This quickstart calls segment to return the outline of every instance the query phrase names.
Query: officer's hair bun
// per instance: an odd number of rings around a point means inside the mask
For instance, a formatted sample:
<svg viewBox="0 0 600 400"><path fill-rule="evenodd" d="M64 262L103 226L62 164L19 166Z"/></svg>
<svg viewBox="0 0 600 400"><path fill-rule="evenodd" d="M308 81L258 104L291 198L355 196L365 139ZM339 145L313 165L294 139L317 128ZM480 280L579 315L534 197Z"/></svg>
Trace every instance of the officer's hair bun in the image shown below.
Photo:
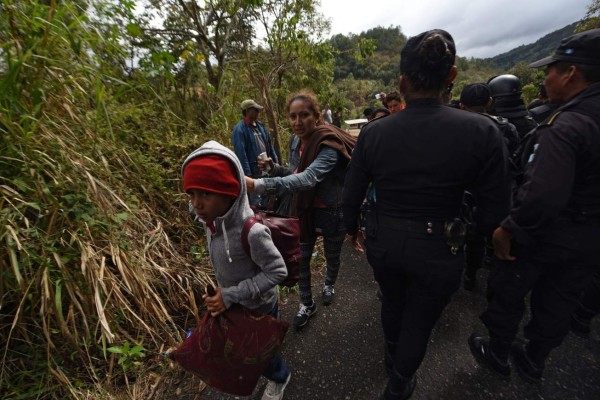
<svg viewBox="0 0 600 400"><path fill-rule="evenodd" d="M421 60L421 65L423 69L430 71L447 70L448 66L452 66L454 62L454 57L447 43L440 33L434 33L425 39L419 52L419 57Z"/></svg>

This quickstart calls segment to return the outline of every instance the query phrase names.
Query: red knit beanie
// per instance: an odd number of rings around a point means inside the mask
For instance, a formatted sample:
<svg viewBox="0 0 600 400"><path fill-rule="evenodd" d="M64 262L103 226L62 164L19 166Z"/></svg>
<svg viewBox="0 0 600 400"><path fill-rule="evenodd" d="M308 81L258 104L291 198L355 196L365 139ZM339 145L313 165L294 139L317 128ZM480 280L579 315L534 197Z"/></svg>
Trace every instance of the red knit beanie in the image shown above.
<svg viewBox="0 0 600 400"><path fill-rule="evenodd" d="M202 156L193 159L185 165L183 175L184 191L187 192L191 189L198 189L228 195L235 197L239 196L241 187L237 177L236 170L233 165L226 157L213 154Z"/></svg>

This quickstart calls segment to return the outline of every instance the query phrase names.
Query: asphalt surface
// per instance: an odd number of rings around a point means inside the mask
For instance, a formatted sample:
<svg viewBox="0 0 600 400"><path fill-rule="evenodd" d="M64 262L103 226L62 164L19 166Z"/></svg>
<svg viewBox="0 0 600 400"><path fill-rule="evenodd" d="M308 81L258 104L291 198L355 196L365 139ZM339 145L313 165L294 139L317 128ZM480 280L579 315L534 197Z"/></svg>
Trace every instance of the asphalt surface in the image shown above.
<svg viewBox="0 0 600 400"><path fill-rule="evenodd" d="M281 301L282 318L291 322L282 351L284 358L292 370L292 376L283 396L287 400L367 400L378 399L385 387L387 379L383 365L383 337L380 323L379 302L376 297L377 287L365 256L354 253L346 243L342 256L342 265L336 288L335 302L328 307L322 306L320 295L325 273L324 266L317 265L313 274L313 292L318 303L318 311L301 331L296 331L291 325L293 317L298 308L298 294L287 294ZM439 320L432 334L426 356L417 374L418 383L411 399L434 399L571 400L600 400L600 316L594 320L591 338L585 339L569 334L562 345L553 351L547 365L541 385L532 385L522 380L514 369L510 381L501 380L475 362L467 346L467 338L473 331L486 332L478 317L486 305L484 291L487 270L479 270L478 285L474 293L459 289ZM229 396L207 388L198 398L215 400L245 399L260 399L267 380L261 378L253 395L248 397Z"/></svg>

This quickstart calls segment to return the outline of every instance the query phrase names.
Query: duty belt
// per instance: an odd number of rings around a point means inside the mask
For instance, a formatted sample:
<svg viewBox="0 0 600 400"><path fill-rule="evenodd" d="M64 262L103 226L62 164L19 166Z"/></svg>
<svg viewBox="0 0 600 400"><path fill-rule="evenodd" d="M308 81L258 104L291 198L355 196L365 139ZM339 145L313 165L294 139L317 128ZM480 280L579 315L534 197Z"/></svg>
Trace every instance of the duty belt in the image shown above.
<svg viewBox="0 0 600 400"><path fill-rule="evenodd" d="M377 215L377 225L393 229L410 232L421 233L432 235L440 235L444 233L445 225L445 221L435 220L416 220L399 218L381 215Z"/></svg>

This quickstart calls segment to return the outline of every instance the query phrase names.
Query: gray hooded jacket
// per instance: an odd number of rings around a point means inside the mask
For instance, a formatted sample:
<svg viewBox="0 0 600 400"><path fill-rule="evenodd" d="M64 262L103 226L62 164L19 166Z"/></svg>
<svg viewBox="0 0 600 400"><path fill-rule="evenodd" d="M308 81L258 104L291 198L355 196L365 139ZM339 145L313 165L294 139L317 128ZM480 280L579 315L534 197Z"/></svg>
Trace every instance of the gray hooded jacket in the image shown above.
<svg viewBox="0 0 600 400"><path fill-rule="evenodd" d="M270 312L277 302L277 291L276 287L288 275L283 258L272 241L269 229L261 224L254 224L249 232L248 237L251 253L251 257L247 255L242 246L241 232L246 219L255 214L249 205L243 169L237 157L232 151L215 141L209 141L194 151L187 157L182 166L181 174L189 161L197 157L214 154L228 158L232 163L237 171L237 178L241 183L240 193L229 210L222 216L215 219L216 234L213 234L209 228L205 226L210 259L213 267L218 285L221 289L222 297L227 308L236 303L265 314Z"/></svg>

